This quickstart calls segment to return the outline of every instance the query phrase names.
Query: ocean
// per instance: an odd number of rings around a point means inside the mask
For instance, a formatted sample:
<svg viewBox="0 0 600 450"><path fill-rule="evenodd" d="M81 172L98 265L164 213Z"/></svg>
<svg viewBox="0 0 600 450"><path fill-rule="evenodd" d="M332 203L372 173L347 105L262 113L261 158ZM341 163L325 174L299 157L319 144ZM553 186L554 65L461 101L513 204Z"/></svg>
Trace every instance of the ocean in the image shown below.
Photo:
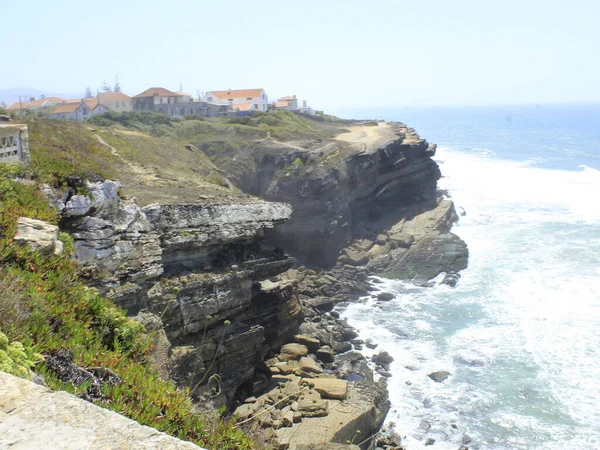
<svg viewBox="0 0 600 450"><path fill-rule="evenodd" d="M470 449L600 449L600 105L533 105L529 106L410 108L340 111L341 117L372 118L402 121L439 147L435 158L443 174L438 187L447 190L458 208L467 212L452 229L468 244L470 255L469 265L455 289L441 284L425 288L398 281L381 279L377 291L395 293L395 300L380 303L368 298L349 306L342 315L359 330L361 339L371 339L380 345L373 351L387 350L394 358L388 383L392 406L387 422L394 422L408 449L434 448L456 450L465 438ZM427 375L444 369L452 375L442 383L433 382ZM427 438L435 438L434 447L424 447Z"/></svg>

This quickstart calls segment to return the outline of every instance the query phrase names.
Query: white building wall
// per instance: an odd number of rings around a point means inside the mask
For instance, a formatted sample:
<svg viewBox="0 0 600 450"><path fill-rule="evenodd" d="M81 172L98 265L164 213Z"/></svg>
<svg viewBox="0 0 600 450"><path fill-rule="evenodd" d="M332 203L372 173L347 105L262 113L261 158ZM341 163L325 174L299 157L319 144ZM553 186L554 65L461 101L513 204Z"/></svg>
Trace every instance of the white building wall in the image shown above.
<svg viewBox="0 0 600 450"><path fill-rule="evenodd" d="M257 105L257 107L253 106L252 110L266 111L268 103L268 97L263 89L262 91L262 95L258 97L242 97L238 98L230 97L233 101L229 101L229 99L222 98L218 98L212 91L206 92L202 98L202 101L212 103L225 104L229 104L234 105L252 103L253 105Z"/></svg>

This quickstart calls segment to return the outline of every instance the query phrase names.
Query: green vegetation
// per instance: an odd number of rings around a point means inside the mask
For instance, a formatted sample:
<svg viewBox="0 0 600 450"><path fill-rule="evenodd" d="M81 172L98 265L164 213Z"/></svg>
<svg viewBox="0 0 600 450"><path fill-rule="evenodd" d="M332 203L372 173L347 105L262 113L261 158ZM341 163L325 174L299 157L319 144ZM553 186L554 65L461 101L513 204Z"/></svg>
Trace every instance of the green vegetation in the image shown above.
<svg viewBox="0 0 600 450"><path fill-rule="evenodd" d="M0 331L0 370L13 375L23 378L31 378L32 374L31 368L37 363L42 360L42 356L34 352L31 347L26 347L21 343L16 341L9 343L8 337Z"/></svg>
<svg viewBox="0 0 600 450"><path fill-rule="evenodd" d="M36 352L43 354L60 349L73 350L76 364L86 367L97 366L110 368L124 380L120 385L103 387L104 400L100 401L100 405L123 414L141 423L208 448L231 449L255 449L253 442L230 421L220 420L215 413L198 413L191 401L187 390L178 390L173 384L158 377L147 361L152 341L141 325L128 319L124 311L79 281L76 264L72 261L72 241L66 233L59 235L65 246L64 255L47 257L12 242L18 217L25 216L57 224L58 218L37 189L36 182L51 181L59 185L64 181L62 177L78 169L94 171L95 156L104 151L84 131L73 146L45 134L44 128L49 124L35 124L33 135L45 137L42 143L35 143L61 159L57 164L49 162L49 155L32 154L36 161L33 171L20 166L0 165L0 329L0 369L28 377L30 367L38 360ZM43 374L50 388L79 393L86 386L76 387L61 381L40 363L36 370ZM71 136L71 124L56 123L57 134ZM27 183L15 180L15 176L28 177ZM92 150L89 161L85 157L86 147ZM61 158L69 154L73 158Z"/></svg>
<svg viewBox="0 0 600 450"><path fill-rule="evenodd" d="M100 115L92 116L88 121L88 123L100 126L112 126L116 125L127 129L131 129L157 136L165 135L170 133L170 129L179 119L173 118L164 114L155 113L150 111L131 111L121 112L109 111Z"/></svg>

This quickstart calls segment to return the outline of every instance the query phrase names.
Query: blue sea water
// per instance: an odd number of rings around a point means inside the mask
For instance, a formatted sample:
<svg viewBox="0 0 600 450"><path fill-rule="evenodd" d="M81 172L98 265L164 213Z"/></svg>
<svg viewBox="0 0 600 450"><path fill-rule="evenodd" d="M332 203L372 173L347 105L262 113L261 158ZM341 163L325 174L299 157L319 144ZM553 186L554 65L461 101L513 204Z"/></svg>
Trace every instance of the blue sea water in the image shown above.
<svg viewBox="0 0 600 450"><path fill-rule="evenodd" d="M384 109L341 112L341 116L402 121L415 128L422 137L438 144L437 161L444 175L439 184L466 213L452 230L469 244L470 262L455 289L439 284L427 289L392 280L382 280L377 289L395 293L395 300L379 304L370 298L346 308L344 316L361 331L361 337L380 343L375 352L386 349L394 358L389 386L393 406L388 420L394 422L408 449L422 449L427 438L436 438L435 448L457 450L465 434L472 438L469 449L600 449L600 105L546 105L542 106ZM427 374L444 369L452 375L441 384L427 378Z"/></svg>

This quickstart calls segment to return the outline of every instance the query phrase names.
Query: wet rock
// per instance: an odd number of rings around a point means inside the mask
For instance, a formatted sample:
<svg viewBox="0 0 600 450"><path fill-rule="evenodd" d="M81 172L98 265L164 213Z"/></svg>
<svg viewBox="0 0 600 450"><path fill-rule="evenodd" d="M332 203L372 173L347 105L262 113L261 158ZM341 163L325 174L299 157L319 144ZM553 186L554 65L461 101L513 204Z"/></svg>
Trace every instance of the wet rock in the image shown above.
<svg viewBox="0 0 600 450"><path fill-rule="evenodd" d="M377 295L377 300L382 301L389 301L394 299L395 297L395 295L391 293L386 292L382 292Z"/></svg>
<svg viewBox="0 0 600 450"><path fill-rule="evenodd" d="M464 434L466 435L463 435L462 440L461 439L462 444L466 445L472 442L472 438L468 435Z"/></svg>
<svg viewBox="0 0 600 450"><path fill-rule="evenodd" d="M435 444L435 439L431 438L429 438L425 441L425 445L428 446L430 446Z"/></svg>
<svg viewBox="0 0 600 450"><path fill-rule="evenodd" d="M365 342L366 347L370 349L373 349L377 348L378 344L373 342L369 339L368 338Z"/></svg>
<svg viewBox="0 0 600 450"><path fill-rule="evenodd" d="M444 276L444 277L441 283L447 285L451 287L455 287L458 282L460 278L460 274L456 273L449 273Z"/></svg>
<svg viewBox="0 0 600 450"><path fill-rule="evenodd" d="M372 358L373 362L377 364L389 364L394 361L394 359L388 352L384 351L381 352L377 354L375 354Z"/></svg>
<svg viewBox="0 0 600 450"><path fill-rule="evenodd" d="M427 421L423 419L420 423L419 428L426 431L430 429L431 428L431 424Z"/></svg>
<svg viewBox="0 0 600 450"><path fill-rule="evenodd" d="M450 375L450 373L446 371L436 371L438 372L433 372L428 375L429 378L436 382L440 383L446 380Z"/></svg>
<svg viewBox="0 0 600 450"><path fill-rule="evenodd" d="M388 328L389 331L393 333L397 336L403 338L409 338L409 335L403 330L399 327L395 326L392 326Z"/></svg>
<svg viewBox="0 0 600 450"><path fill-rule="evenodd" d="M347 352L351 350L352 350L352 344L349 342L342 342L337 345L333 349L335 354L338 354Z"/></svg>

